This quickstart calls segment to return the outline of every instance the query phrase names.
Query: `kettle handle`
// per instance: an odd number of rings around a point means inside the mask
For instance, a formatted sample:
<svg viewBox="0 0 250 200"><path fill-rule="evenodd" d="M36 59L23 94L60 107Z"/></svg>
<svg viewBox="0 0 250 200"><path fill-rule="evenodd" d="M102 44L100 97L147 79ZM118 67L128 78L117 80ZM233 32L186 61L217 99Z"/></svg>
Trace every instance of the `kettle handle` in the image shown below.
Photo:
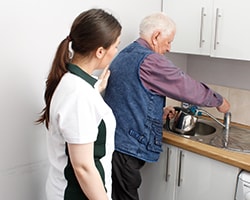
<svg viewBox="0 0 250 200"><path fill-rule="evenodd" d="M171 127L170 129L170 119L167 115L166 120L166 121L164 125L164 128L169 131L173 131ZM179 112L183 109L181 107L174 107L175 111Z"/></svg>

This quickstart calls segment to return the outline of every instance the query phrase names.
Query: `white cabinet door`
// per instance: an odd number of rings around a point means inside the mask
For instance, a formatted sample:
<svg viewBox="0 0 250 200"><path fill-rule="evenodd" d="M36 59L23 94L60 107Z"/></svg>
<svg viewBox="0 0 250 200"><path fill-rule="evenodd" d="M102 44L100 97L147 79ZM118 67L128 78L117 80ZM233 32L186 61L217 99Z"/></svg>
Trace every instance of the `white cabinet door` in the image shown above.
<svg viewBox="0 0 250 200"><path fill-rule="evenodd" d="M180 160L179 167L180 170L178 178L179 182L177 180L176 196L176 200L185 200L189 199L196 200L233 200L234 198L235 189L239 170L238 168L203 156L190 152L185 150L179 149Z"/></svg>
<svg viewBox="0 0 250 200"><path fill-rule="evenodd" d="M164 12L173 19L176 24L176 29L177 27L175 38L172 44L172 52L193 54L208 55L210 54L210 49L212 29L212 0L191 0L187 1L179 0L163 0L163 12Z"/></svg>
<svg viewBox="0 0 250 200"><path fill-rule="evenodd" d="M250 0L214 0L214 16L213 25L214 23L213 32L215 37L211 45L211 56L224 58L228 58L244 60L250 60L249 45L250 47L250 11L249 13L250 7ZM217 23L217 29L215 28Z"/></svg>
<svg viewBox="0 0 250 200"><path fill-rule="evenodd" d="M163 11L168 15L176 22L177 28L176 36L172 45L172 52L205 55L209 55L213 57L246 60L250 60L249 45L250 47L250 20L249 22L250 14L250 1L246 0L191 0L187 1L177 0L163 0Z"/></svg>
<svg viewBox="0 0 250 200"><path fill-rule="evenodd" d="M154 199L159 200L228 200L233 200L234 196L237 178L239 172L239 168L196 154L167 144L163 144L163 151L158 162L154 163L146 163L141 171L142 177L142 184L139 190L140 199L146 200L150 200Z"/></svg>
<svg viewBox="0 0 250 200"><path fill-rule="evenodd" d="M139 190L140 199L147 200L171 200L175 199L174 195L175 195L174 191L175 191L176 172L177 166L177 147L172 146L165 144L163 144L163 151L157 163L146 163L144 167L143 167L141 171L142 177L142 184Z"/></svg>

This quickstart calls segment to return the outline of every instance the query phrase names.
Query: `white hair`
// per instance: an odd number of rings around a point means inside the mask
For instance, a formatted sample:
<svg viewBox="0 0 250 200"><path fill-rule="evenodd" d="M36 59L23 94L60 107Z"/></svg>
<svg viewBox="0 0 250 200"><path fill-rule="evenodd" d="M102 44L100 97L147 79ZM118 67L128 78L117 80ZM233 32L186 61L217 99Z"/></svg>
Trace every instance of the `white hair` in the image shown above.
<svg viewBox="0 0 250 200"><path fill-rule="evenodd" d="M174 21L162 12L158 12L145 17L141 22L139 28L139 32L140 36L149 37L156 31L161 31L164 35L169 36L176 28Z"/></svg>

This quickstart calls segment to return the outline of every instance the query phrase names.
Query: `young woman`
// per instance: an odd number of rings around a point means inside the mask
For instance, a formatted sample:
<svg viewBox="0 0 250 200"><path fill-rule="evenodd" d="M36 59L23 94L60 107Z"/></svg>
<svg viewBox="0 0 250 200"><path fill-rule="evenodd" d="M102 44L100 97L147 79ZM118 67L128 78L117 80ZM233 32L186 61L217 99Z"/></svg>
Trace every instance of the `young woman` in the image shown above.
<svg viewBox="0 0 250 200"><path fill-rule="evenodd" d="M46 82L45 101L46 105L37 123L44 123L49 131L47 135L48 155L51 164L46 185L47 200L81 200L85 199L94 200L107 200L108 196L106 192L104 170L100 159L105 156L105 146L106 138L109 134L114 135L115 125L115 119L111 110L103 100L99 92L106 87L107 82L110 73L107 67L117 52L117 47L120 41L121 26L117 20L110 14L101 9L90 9L80 14L74 21L69 35L60 44L58 48L49 74ZM93 72L98 69L103 69L102 80L97 80L92 76ZM73 52L68 51L70 44Z"/></svg>

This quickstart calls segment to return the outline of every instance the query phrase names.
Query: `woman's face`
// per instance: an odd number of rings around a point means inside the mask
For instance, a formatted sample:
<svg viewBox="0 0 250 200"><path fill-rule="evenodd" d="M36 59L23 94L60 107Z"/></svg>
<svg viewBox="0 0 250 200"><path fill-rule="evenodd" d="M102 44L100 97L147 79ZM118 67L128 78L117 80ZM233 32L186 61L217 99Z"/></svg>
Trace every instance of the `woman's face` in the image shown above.
<svg viewBox="0 0 250 200"><path fill-rule="evenodd" d="M120 36L119 36L114 44L112 44L109 48L104 51L106 51L104 56L103 57L99 66L100 69L102 69L109 65L114 57L117 53L118 51L118 47L120 43Z"/></svg>

